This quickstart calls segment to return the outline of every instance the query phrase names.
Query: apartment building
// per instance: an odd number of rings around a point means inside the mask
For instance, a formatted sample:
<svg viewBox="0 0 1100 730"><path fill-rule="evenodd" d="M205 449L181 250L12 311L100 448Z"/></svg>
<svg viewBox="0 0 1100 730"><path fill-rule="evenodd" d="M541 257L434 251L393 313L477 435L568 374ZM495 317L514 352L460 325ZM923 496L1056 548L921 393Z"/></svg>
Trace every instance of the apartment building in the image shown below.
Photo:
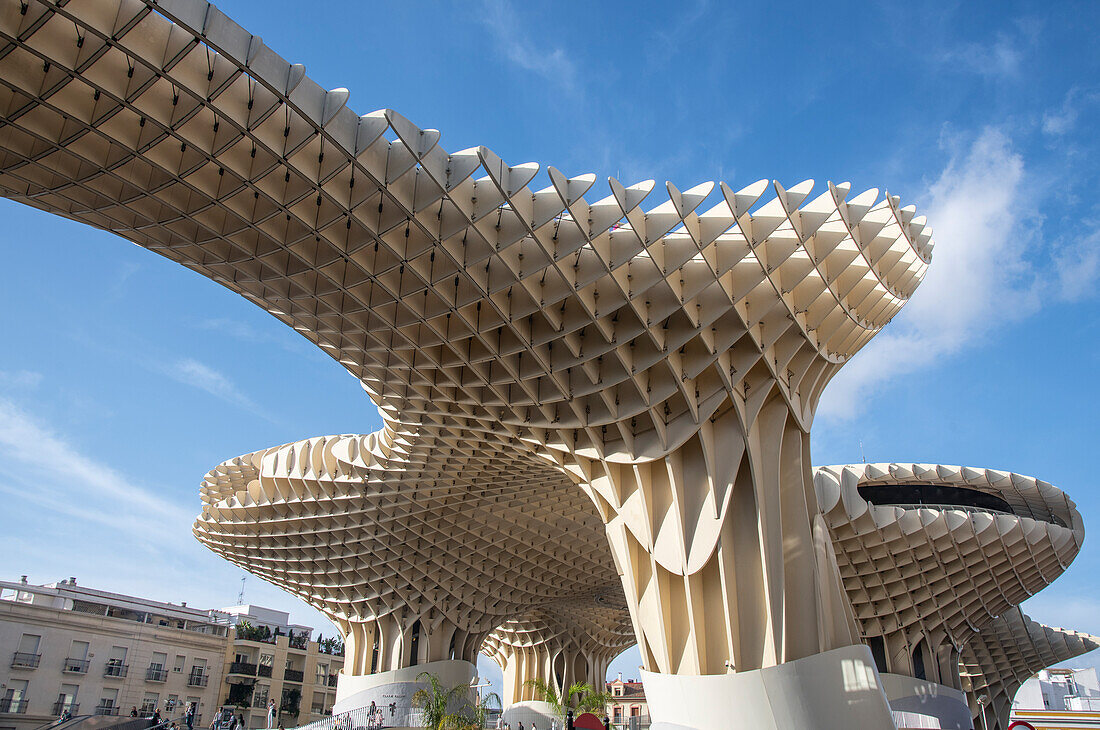
<svg viewBox="0 0 1100 730"><path fill-rule="evenodd" d="M642 730L649 727L650 721L645 692L642 682L631 679L624 681L620 671L616 679L606 683L606 692L610 695L606 707L607 716L611 721L611 727L615 730Z"/></svg>
<svg viewBox="0 0 1100 730"><path fill-rule="evenodd" d="M82 587L73 578L46 585L28 585L25 575L19 583L0 582L0 699L0 730L27 730L41 725L67 710L73 714L127 714L132 707L144 712L181 713L185 703L196 702L199 719L210 718L218 705L225 652L230 626L225 617L212 612Z"/></svg>
<svg viewBox="0 0 1100 730"><path fill-rule="evenodd" d="M337 676L343 665L343 643L334 637L321 643L311 640L313 628L291 624L287 613L250 605L221 608L221 613L231 616L232 627L223 661L225 668L225 687L221 704L234 706L244 716L247 729L266 727L266 708L270 699L274 699L279 710L279 723L286 727L304 724L331 714L335 698Z"/></svg>

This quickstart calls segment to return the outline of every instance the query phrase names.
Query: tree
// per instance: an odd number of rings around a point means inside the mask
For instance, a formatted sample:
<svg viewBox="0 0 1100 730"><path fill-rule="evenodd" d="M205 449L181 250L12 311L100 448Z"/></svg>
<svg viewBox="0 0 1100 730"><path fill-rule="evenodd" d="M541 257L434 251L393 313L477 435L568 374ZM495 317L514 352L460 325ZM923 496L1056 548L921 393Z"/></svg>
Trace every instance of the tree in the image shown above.
<svg viewBox="0 0 1100 730"><path fill-rule="evenodd" d="M471 719L460 713L453 713L448 710L460 701L465 704L468 699L462 695L470 690L466 684L445 689L437 676L428 672L421 672L417 677L418 681L426 681L428 686L419 689L412 695L412 705L422 711L422 726L430 730L457 730L468 726Z"/></svg>
<svg viewBox="0 0 1100 730"><path fill-rule="evenodd" d="M490 709L501 709L502 703L500 696L493 692L489 692L478 698L476 702L472 704L472 710L470 719L474 727L479 730L485 727L487 716Z"/></svg>
<svg viewBox="0 0 1100 730"><path fill-rule="evenodd" d="M569 687L563 696L559 696L556 687L542 679L529 679L525 684L533 688L536 696L542 701L548 704L559 722L564 726L566 713L569 709L592 712L603 715L610 695L605 692L596 692L592 686L586 683L575 683Z"/></svg>

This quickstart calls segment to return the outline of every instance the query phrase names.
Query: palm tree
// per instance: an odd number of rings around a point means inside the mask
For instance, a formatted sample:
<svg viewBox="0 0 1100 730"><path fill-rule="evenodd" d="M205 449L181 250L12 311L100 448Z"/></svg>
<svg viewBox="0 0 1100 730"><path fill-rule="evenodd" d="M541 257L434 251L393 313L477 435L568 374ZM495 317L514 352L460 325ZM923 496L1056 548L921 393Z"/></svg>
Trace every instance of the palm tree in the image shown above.
<svg viewBox="0 0 1100 730"><path fill-rule="evenodd" d="M590 684L578 682L571 685L565 692L563 696L559 697L557 690L553 685L540 678L528 680L525 684L533 688L535 695L542 701L547 703L563 727L567 710L574 708L582 712L586 711L598 714L603 714L610 695L605 692L596 692Z"/></svg>
<svg viewBox="0 0 1100 730"><path fill-rule="evenodd" d="M474 727L479 730L485 727L487 715L490 709L499 709L502 703L500 696L493 692L488 692L483 696L478 698L476 702L472 705L472 710L470 719Z"/></svg>
<svg viewBox="0 0 1100 730"><path fill-rule="evenodd" d="M426 680L428 685L417 690L412 697L412 705L421 710L423 727L429 730L446 730L462 724L465 719L459 715L448 712L448 708L470 688L466 685L459 685L448 689L443 687L438 677L428 672L421 672L417 677L417 681Z"/></svg>
<svg viewBox="0 0 1100 730"><path fill-rule="evenodd" d="M526 680L525 685L531 687L534 691L535 696L541 701L549 705L555 716L564 723L565 711L565 705L559 696L555 686L541 678Z"/></svg>

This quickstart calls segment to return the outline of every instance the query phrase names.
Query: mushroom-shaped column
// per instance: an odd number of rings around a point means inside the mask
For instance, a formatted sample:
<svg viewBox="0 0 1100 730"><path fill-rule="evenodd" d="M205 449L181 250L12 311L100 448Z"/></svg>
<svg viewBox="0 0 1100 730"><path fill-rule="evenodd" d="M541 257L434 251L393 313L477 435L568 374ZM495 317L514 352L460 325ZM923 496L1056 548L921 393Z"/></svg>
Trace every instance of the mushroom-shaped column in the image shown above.
<svg viewBox="0 0 1100 730"><path fill-rule="evenodd" d="M990 730L1007 730L1013 699L1023 683L1042 669L1100 648L1100 638L1084 633L1045 626L1032 620L1018 608L1013 608L985 626L964 644L960 662L962 684L977 727Z"/></svg>
<svg viewBox="0 0 1100 730"><path fill-rule="evenodd" d="M495 660L503 670L503 703L505 720L514 726L519 722L529 725L548 726L551 721L561 721L535 686L536 682L554 691L563 705L569 701L568 691L575 684L588 684L597 692L604 692L607 669L612 659L624 649L636 643L625 601L617 584L587 599L572 597L533 611L498 627L487 638L481 650Z"/></svg>
<svg viewBox="0 0 1100 730"><path fill-rule="evenodd" d="M814 197L810 180L788 188L762 181L739 190L707 183L682 191L668 183L653 207L641 207L655 184L609 182L609 194L586 201L596 175L567 176L552 168L535 188L538 164L509 165L484 146L448 153L437 130L420 128L389 109L360 116L349 108L347 89L326 90L204 0L107 0L91 3L26 1L0 11L0 195L110 231L155 251L245 296L317 344L358 378L397 433L456 441L476 452L510 454L511 463L551 464L584 487L605 523L650 678L646 685L653 717L706 727L722 726L732 714L766 725L876 724L884 710L846 609L824 528L815 525L807 437L820 394L836 371L900 310L922 278L933 247L924 221L895 197L831 184ZM282 584L312 596L304 570ZM291 529L256 552L288 549ZM478 620L463 630L475 635L485 627ZM788 714L813 705L812 716Z"/></svg>
<svg viewBox="0 0 1100 730"><path fill-rule="evenodd" d="M1057 488L1034 478L997 470L926 464L858 464L817 468L815 478L818 500L832 537L841 575L864 640L872 651L893 711L902 720L938 721L945 728L970 728L971 720L959 674L960 650L976 631L1053 581L1076 556L1084 536L1083 524L1073 502Z"/></svg>
<svg viewBox="0 0 1100 730"><path fill-rule="evenodd" d="M394 695L409 695L421 671L437 674L445 685L469 684L476 673L474 660L486 634L505 618L557 599L561 591L583 595L601 591L615 576L600 525L585 496L559 474L544 468L545 475L492 450L473 452L458 442L385 430L366 436L337 436L312 439L243 456L221 464L207 475L202 488L204 511L195 524L195 536L218 554L306 600L331 618L345 635L346 659L337 694L336 710L394 701ZM400 712L409 711L407 702L398 702Z"/></svg>

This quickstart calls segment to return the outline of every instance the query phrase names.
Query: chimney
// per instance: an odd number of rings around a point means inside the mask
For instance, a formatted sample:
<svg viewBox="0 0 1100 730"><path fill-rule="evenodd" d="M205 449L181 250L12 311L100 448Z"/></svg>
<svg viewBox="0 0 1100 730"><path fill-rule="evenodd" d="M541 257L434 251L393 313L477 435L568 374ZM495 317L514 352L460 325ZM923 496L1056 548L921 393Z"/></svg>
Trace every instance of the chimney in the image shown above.
<svg viewBox="0 0 1100 730"><path fill-rule="evenodd" d="M75 577L70 577L69 580L70 585L74 585L74 587L77 583L77 582Z"/></svg>
<svg viewBox="0 0 1100 730"><path fill-rule="evenodd" d="M182 601L184 602L181 602L181 607L186 607L187 605L186 601Z"/></svg>
<svg viewBox="0 0 1100 730"><path fill-rule="evenodd" d="M28 584L28 576L26 575L21 575L20 583L24 585Z"/></svg>
<svg viewBox="0 0 1100 730"><path fill-rule="evenodd" d="M622 672L618 672L617 681L621 682L623 681Z"/></svg>

